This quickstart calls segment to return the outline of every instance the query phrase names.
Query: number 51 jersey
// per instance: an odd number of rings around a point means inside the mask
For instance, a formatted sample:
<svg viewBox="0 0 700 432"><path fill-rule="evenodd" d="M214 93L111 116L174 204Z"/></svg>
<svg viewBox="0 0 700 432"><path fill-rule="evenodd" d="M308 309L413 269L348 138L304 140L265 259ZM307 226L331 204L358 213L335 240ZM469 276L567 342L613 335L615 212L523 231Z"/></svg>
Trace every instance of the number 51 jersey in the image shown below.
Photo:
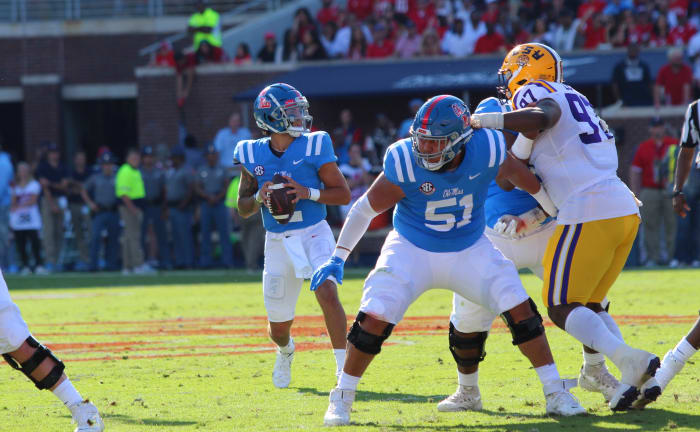
<svg viewBox="0 0 700 432"><path fill-rule="evenodd" d="M550 99L557 103L561 111L561 115L556 125L537 136L530 160L551 198L559 210L558 224L573 224L628 215L639 212L633 196L625 184L617 177L618 159L614 138L585 96L566 84L540 80L529 83L519 89L511 100L515 109L527 107L530 103L543 99Z"/></svg>
<svg viewBox="0 0 700 432"><path fill-rule="evenodd" d="M482 235L485 227L484 204L487 197L489 184L495 177L506 156L505 140L501 132L488 129L480 129L474 131L470 140L465 144L464 157L461 163L453 172L437 172L426 170L418 165L413 156L411 139L401 140L391 145L387 150L384 161L384 173L388 180L402 188L405 196L397 205L393 218L393 224L396 231L419 248L433 252L455 252L465 249L475 243Z"/></svg>

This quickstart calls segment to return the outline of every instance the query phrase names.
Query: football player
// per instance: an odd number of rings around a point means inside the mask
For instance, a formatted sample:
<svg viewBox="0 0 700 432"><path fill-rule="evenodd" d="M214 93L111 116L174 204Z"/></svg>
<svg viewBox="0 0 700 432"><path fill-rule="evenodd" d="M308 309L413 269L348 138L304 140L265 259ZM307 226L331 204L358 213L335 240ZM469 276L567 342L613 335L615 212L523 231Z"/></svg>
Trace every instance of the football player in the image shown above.
<svg viewBox="0 0 700 432"><path fill-rule="evenodd" d="M622 373L620 385L608 403L612 410L628 409L641 393L641 406L657 398L661 390L653 376L660 363L657 355L630 347L624 341L617 325L600 304L623 268L637 233L640 217L637 202L627 187L617 176L617 153L614 139L585 96L563 83L561 59L555 51L543 44L529 43L516 46L507 55L499 72L499 91L515 110L507 113L483 113L472 116L471 123L474 128L486 127L520 132L511 149L515 156L532 164L558 209L557 227L548 244L543 261L544 269L543 301L553 322L588 347L591 355L602 353L615 363Z"/></svg>
<svg viewBox="0 0 700 432"><path fill-rule="evenodd" d="M37 341L31 334L26 323L23 319L19 309L10 298L8 287L0 270L0 352L8 364L28 377L39 390L46 389L52 391L55 396L62 401L71 413L73 420L78 424L74 432L100 432L104 430L104 425L97 409L90 401L84 400L64 372L65 366L49 349Z"/></svg>
<svg viewBox="0 0 700 432"><path fill-rule="evenodd" d="M292 86L279 82L263 89L254 102L254 116L258 127L268 136L257 140L239 141L234 150L234 163L243 165L239 187L238 210L241 216L246 218L261 210L266 234L264 257L263 286L264 302L267 313L269 336L277 346L277 354L272 376L274 385L279 388L288 388L291 378L291 368L295 347L290 332L294 318L295 307L304 280L331 256L335 243L332 232L326 220L326 204L339 205L349 204L350 194L348 186L337 165L332 143L328 133L321 131L310 133L312 119L306 98ZM345 336L347 329L346 315L338 298L336 283L329 279L315 293L323 313L335 356L337 375L342 369L345 357ZM270 214L268 195L273 185L271 180L275 174L281 174L288 180L289 194L295 194L295 211L286 225L279 222Z"/></svg>
<svg viewBox="0 0 700 432"><path fill-rule="evenodd" d="M524 172L538 182L525 166L507 155L503 133L484 129L474 132L469 125L469 111L464 102L453 96L443 95L431 98L418 111L411 129L411 137L392 144L386 152L383 172L364 195L354 204L346 219L332 258L314 273L311 286L312 291L330 277L342 283L344 262L375 216L394 206L393 230L388 234L375 268L366 279L359 313L348 335L348 356L337 386L330 393L330 403L323 422L330 426L348 424L357 386L362 375L411 304L427 289L446 288L473 302L475 319L490 322L501 313L511 330L513 342L532 363L543 385L548 413L574 415L586 412L568 391L555 366L537 309L521 285L516 269L484 236L484 204L489 184L500 172Z"/></svg>
<svg viewBox="0 0 700 432"><path fill-rule="evenodd" d="M489 186L488 195L485 204L486 229L485 234L491 241L518 269L526 268L542 280L544 270L542 261L548 242L556 227L556 221L540 208L536 199L525 191L493 181ZM454 293L453 300L453 311L450 318L450 331L449 338L450 350L458 367L458 384L456 392L439 403L437 407L439 411L479 410L483 407L478 384L478 365L485 357L484 343L492 323L478 323L471 320L473 303ZM601 355L588 353L584 345L584 364L577 383L586 390L602 392L608 402L617 389L619 382L607 369ZM511 112L511 106L491 96L479 103L474 113L497 112ZM482 354L478 355L480 351L469 350L473 342L478 342ZM515 135L506 132L507 142L511 144Z"/></svg>

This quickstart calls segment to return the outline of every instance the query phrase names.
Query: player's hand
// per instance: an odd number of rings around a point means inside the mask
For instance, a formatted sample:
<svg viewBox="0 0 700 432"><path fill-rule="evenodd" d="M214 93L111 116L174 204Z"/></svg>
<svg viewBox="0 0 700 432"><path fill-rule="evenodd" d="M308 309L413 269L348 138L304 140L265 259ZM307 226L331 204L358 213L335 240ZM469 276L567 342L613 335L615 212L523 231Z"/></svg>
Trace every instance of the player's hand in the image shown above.
<svg viewBox="0 0 700 432"><path fill-rule="evenodd" d="M672 203L675 213L684 218L687 216L687 212L690 211L690 208L686 201L684 193L681 193L672 198Z"/></svg>
<svg viewBox="0 0 700 432"><path fill-rule="evenodd" d="M290 177L283 175L283 177L289 182L284 184L285 187L293 189L287 192L287 194L295 194L295 197L292 202L295 204L299 202L302 199L310 199L310 192L309 188L298 183Z"/></svg>
<svg viewBox="0 0 700 432"><path fill-rule="evenodd" d="M481 124L481 115L479 114L472 114L470 118L470 126L475 129L479 129L482 127Z"/></svg>
<svg viewBox="0 0 700 432"><path fill-rule="evenodd" d="M269 209L270 209L270 203L269 196L271 191L270 188L273 184L271 181L267 181L262 185L257 193L258 197L263 199L262 200L262 205L263 205ZM257 200L258 202L258 198L254 198Z"/></svg>
<svg viewBox="0 0 700 432"><path fill-rule="evenodd" d="M310 291L314 291L331 276L335 278L338 284L342 284L344 268L344 262L340 257L332 256L329 260L318 268L314 273L311 279Z"/></svg>
<svg viewBox="0 0 700 432"><path fill-rule="evenodd" d="M510 215L502 215L499 219L493 228L495 232L511 239L517 239L521 237L520 233L525 227L525 222L520 218L516 216Z"/></svg>

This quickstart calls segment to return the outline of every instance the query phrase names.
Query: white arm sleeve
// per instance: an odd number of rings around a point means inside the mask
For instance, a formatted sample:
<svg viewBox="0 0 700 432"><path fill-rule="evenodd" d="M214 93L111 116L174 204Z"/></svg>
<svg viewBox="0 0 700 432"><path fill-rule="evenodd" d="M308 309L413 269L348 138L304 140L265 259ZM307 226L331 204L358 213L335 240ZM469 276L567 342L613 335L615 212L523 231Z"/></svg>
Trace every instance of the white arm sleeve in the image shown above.
<svg viewBox="0 0 700 432"><path fill-rule="evenodd" d="M338 239L336 248L333 255L338 257L345 261L364 234L373 218L379 215L371 206L365 193L352 207L346 219Z"/></svg>
<svg viewBox="0 0 700 432"><path fill-rule="evenodd" d="M550 216L555 217L557 216L558 211L555 205L549 196L549 195L542 184L540 189L536 194L531 194L538 202L542 207Z"/></svg>

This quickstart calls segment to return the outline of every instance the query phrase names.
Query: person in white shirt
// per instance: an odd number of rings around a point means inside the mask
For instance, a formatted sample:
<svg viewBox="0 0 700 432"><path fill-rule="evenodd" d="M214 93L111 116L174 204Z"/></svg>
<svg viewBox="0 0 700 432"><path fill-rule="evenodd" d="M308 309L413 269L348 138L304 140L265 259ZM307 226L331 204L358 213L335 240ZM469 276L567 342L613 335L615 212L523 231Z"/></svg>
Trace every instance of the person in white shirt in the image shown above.
<svg viewBox="0 0 700 432"><path fill-rule="evenodd" d="M42 223L38 203L38 198L41 191L41 185L32 177L29 165L25 162L20 162L18 166L16 183L12 190L12 197L10 213L10 226L14 233L17 250L22 262L22 275L31 273L27 247L30 243L34 259L35 267L34 272L38 274L48 274L43 266L40 250L39 231L42 227Z"/></svg>
<svg viewBox="0 0 700 432"><path fill-rule="evenodd" d="M574 16L572 12L568 10L563 10L558 17L558 22L553 31L551 36L552 40L553 48L559 51L571 51L577 47L577 37L581 23L580 19L574 19Z"/></svg>
<svg viewBox="0 0 700 432"><path fill-rule="evenodd" d="M464 22L461 18L456 18L451 29L445 33L442 40L441 47L444 52L454 57L465 57L472 53L474 46L473 42L470 45L470 35L464 30Z"/></svg>
<svg viewBox="0 0 700 432"><path fill-rule="evenodd" d="M214 145L220 156L219 164L223 167L230 168L233 166L233 156L235 147L238 141L249 139L252 137L249 129L241 125L241 115L237 112L233 112L229 118L228 127L221 129L217 134L214 141Z"/></svg>

